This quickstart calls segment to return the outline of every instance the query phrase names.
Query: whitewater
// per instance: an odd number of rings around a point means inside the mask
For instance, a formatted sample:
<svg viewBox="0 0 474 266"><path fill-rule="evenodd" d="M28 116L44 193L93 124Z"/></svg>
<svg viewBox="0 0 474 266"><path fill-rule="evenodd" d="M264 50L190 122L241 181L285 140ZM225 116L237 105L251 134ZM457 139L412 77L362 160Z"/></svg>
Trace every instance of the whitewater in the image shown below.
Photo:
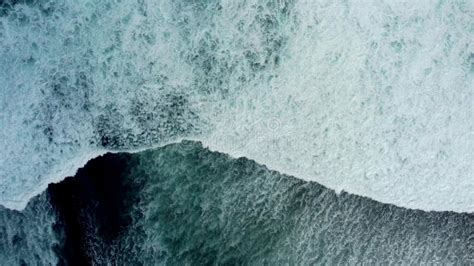
<svg viewBox="0 0 474 266"><path fill-rule="evenodd" d="M439 211L474 212L474 121L473 117L474 37L474 1L468 1L256 1L215 0L203 2L186 0L140 1L83 1L63 0L59 1L8 1L0 4L0 169L0 204L10 209L23 209L31 198L46 189L47 185L72 175L90 159L110 151L138 151L188 139L202 142L205 147L237 157L243 156L282 173L317 182L337 191L345 191L402 207Z"/></svg>

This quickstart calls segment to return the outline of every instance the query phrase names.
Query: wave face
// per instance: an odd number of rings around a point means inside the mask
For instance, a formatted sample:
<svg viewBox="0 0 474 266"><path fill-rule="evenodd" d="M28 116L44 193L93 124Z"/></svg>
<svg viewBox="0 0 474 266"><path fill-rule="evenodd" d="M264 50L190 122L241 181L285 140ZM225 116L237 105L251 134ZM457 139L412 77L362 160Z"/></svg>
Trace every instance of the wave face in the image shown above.
<svg viewBox="0 0 474 266"><path fill-rule="evenodd" d="M474 211L473 146L472 94L473 68L472 0L440 3L433 1L404 2L290 1L187 1L80 1L65 0L61 1L3 1L0 5L0 130L0 204L10 208L22 209L30 198L74 171L88 159L110 150L135 150L185 139L199 140L212 149L253 159L275 170L309 180L315 180L338 191L344 190L401 206L431 210Z"/></svg>
<svg viewBox="0 0 474 266"><path fill-rule="evenodd" d="M60 264L102 265L201 264L211 265L218 264L295 264L299 265L322 264L472 264L474 260L474 214L447 212L428 212L406 209L376 202L366 198L345 193L338 194L316 183L304 181L278 173L245 158L233 159L226 155L204 149L200 143L185 142L134 154L107 154L91 161L73 177L67 178L60 183L51 185L46 192L28 205L23 214L35 212L39 216L25 216L23 222L15 230L20 231L34 225L35 230L28 229L27 238L51 232L51 226L55 228L52 239L58 239L54 248L48 248L54 242L47 242L43 252L54 251L53 257ZM18 241L16 247L30 246L29 241ZM35 208L45 198L48 208ZM9 257L19 251L12 249L12 253L1 254L13 262ZM37 261L50 257L36 256ZM13 212L1 209L0 214ZM52 221L41 217L54 217Z"/></svg>

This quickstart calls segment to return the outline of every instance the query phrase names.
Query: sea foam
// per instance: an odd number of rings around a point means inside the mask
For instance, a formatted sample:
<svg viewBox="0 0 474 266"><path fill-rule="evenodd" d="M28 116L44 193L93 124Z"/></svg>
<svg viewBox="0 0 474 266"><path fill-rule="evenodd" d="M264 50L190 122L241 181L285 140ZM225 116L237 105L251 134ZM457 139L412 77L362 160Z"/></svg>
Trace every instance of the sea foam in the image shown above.
<svg viewBox="0 0 474 266"><path fill-rule="evenodd" d="M430 210L474 211L472 88L474 68L472 20L473 5L471 1L439 2L303 1L211 1L204 3L193 1L71 1L28 1L2 5L0 15L0 145L0 203L6 207L20 209L49 183L58 181L87 159L108 151L125 151L158 146L185 138L202 141L205 145L236 157L245 156L278 171L323 184L338 191L343 190L400 206Z"/></svg>

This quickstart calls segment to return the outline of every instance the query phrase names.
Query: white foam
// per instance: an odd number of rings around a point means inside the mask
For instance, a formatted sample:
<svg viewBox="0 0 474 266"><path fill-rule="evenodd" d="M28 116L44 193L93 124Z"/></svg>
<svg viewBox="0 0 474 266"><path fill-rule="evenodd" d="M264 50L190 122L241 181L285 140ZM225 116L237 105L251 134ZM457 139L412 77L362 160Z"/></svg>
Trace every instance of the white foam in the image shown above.
<svg viewBox="0 0 474 266"><path fill-rule="evenodd" d="M71 174L88 159L107 151L100 144L111 145L114 150L133 150L158 145L184 138L201 140L212 149L228 153L234 157L245 156L276 170L308 180L314 180L339 191L343 190L400 206L430 210L474 211L473 138L473 64L472 2L437 3L433 1L403 2L373 2L299 1L293 6L280 1L274 7L250 0L238 6L233 0L203 4L186 1L151 1L93 2L64 1L40 4L53 10L48 13L35 6L18 4L8 16L0 17L0 110L1 114L0 203L9 208L22 209L30 197L45 189L47 184Z"/></svg>
<svg viewBox="0 0 474 266"><path fill-rule="evenodd" d="M222 115L213 132L204 142L212 149L227 152L234 156L245 156L276 170L305 179L319 182L338 191L343 190L400 206L428 210L474 211L474 192L473 83L473 35L469 28L472 23L472 3L446 3L438 6L432 1L372 3L354 2L347 5L331 1L327 3L303 2L299 7L300 29L291 36L287 58L273 81L246 92Z"/></svg>

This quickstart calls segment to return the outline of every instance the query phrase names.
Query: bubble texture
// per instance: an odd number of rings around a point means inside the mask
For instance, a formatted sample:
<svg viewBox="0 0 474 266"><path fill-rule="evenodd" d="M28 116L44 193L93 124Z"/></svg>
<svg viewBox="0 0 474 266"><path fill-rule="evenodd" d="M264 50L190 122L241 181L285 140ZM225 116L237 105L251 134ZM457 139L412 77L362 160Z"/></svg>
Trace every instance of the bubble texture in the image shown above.
<svg viewBox="0 0 474 266"><path fill-rule="evenodd" d="M193 1L84 1L19 1L2 4L2 14L0 18L1 120L3 154L0 158L0 203L10 208L23 208L29 198L45 189L48 183L56 182L73 173L88 160L107 150L130 150L168 143L184 137L199 136L209 131L212 118L244 87L261 79L277 64L277 52L282 49L286 33L279 28L289 17L289 4L278 1L263 4L252 0L238 5L231 1L224 2L212 1L200 3ZM208 116L201 118L203 111Z"/></svg>
<svg viewBox="0 0 474 266"><path fill-rule="evenodd" d="M199 140L212 149L225 152L235 157L245 156L278 171L321 183L338 191L342 190L405 207L434 210L474 211L473 140L473 2L467 1L314 1L181 1L42 1L3 1L0 7L0 145L0 205L21 210L32 196L41 192L50 183L72 174L89 159L108 151L141 149L186 139Z"/></svg>
<svg viewBox="0 0 474 266"><path fill-rule="evenodd" d="M235 157L245 156L280 172L321 183L338 191L342 190L405 207L428 210L474 211L474 172L473 67L473 21L474 7L472 1L440 1L298 1L295 6L298 22L297 30L291 32L282 63L271 81L239 96L217 123L216 130L203 142L212 149L228 153Z"/></svg>
<svg viewBox="0 0 474 266"><path fill-rule="evenodd" d="M25 209L21 212L0 207L0 264L5 265L56 265L58 261L55 250L60 244L62 240L60 235L56 234L53 227L56 221L56 215L45 193L31 200Z"/></svg>

